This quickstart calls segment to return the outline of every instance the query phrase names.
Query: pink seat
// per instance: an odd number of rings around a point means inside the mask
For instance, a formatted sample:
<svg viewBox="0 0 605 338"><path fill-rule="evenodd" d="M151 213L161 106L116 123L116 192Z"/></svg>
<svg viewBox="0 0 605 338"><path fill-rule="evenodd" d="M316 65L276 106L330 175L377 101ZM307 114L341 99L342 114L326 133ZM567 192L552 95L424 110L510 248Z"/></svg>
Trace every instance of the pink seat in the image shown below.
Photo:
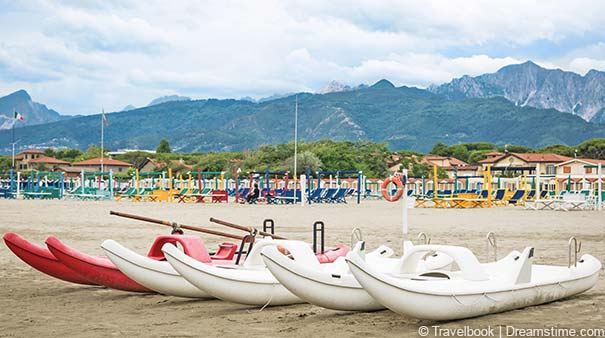
<svg viewBox="0 0 605 338"><path fill-rule="evenodd" d="M350 251L349 247L343 244L339 244L336 248L327 251L322 254L318 254L316 255L318 260L321 264L334 262L337 258L346 256L346 254Z"/></svg>
<svg viewBox="0 0 605 338"><path fill-rule="evenodd" d="M166 243L170 243L174 245L178 243L180 244L185 254L201 262L208 263L212 261L210 256L201 238L196 236L184 235L165 235L156 237L147 255L150 258L157 260L164 260L165 258L161 248Z"/></svg>

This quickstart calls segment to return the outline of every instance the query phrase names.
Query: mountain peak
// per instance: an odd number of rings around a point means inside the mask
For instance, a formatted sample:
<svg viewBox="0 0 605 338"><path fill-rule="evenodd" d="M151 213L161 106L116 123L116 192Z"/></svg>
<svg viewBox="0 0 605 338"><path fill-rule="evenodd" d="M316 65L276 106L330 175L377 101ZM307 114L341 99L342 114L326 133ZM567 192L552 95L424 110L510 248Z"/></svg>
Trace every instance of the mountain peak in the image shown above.
<svg viewBox="0 0 605 338"><path fill-rule="evenodd" d="M382 79L380 80L370 87L371 88L395 88L395 86L389 81L385 79Z"/></svg>
<svg viewBox="0 0 605 338"><path fill-rule="evenodd" d="M348 91L352 89L349 85L346 85L341 83L334 80L333 80L317 92L319 94L324 94L338 92Z"/></svg>
<svg viewBox="0 0 605 338"><path fill-rule="evenodd" d="M532 61L531 60L527 60L527 61L519 65L522 66L528 67L532 67L543 68L541 67Z"/></svg>
<svg viewBox="0 0 605 338"><path fill-rule="evenodd" d="M601 75L605 74L605 72L593 69L591 69L586 73L585 77L593 77L599 75Z"/></svg>
<svg viewBox="0 0 605 338"><path fill-rule="evenodd" d="M26 100L31 100L31 96L25 90L21 89L19 90L14 92L8 95L7 96L7 97L18 98Z"/></svg>
<svg viewBox="0 0 605 338"><path fill-rule="evenodd" d="M25 122L16 124L15 127L22 127L28 125L34 125L58 121L62 119L66 119L71 117L60 116L56 111L49 109L43 104L38 103L32 100L31 96L24 90L22 89L0 98L0 130L5 129L12 128L14 124L13 114L16 111L25 117Z"/></svg>
<svg viewBox="0 0 605 338"><path fill-rule="evenodd" d="M505 66L499 69L496 73L510 72L525 71L534 71L545 70L547 69L543 68L532 61L528 59L528 61L518 64L513 64Z"/></svg>

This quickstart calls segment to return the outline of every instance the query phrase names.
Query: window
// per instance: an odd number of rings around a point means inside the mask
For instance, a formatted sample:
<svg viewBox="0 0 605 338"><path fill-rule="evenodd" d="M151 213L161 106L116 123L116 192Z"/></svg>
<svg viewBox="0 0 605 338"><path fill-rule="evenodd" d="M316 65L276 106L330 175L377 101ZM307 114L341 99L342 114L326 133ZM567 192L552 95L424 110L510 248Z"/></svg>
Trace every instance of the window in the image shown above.
<svg viewBox="0 0 605 338"><path fill-rule="evenodd" d="M121 167L119 167L118 171L121 172L123 171L123 168Z"/></svg>
<svg viewBox="0 0 605 338"><path fill-rule="evenodd" d="M563 173L569 174L570 172L571 174L571 168L570 166L567 166L563 167Z"/></svg>
<svg viewBox="0 0 605 338"><path fill-rule="evenodd" d="M556 174L555 167L554 165L546 165L546 175L554 175Z"/></svg>
<svg viewBox="0 0 605 338"><path fill-rule="evenodd" d="M592 168L585 168L586 175L587 174L591 174L592 172Z"/></svg>

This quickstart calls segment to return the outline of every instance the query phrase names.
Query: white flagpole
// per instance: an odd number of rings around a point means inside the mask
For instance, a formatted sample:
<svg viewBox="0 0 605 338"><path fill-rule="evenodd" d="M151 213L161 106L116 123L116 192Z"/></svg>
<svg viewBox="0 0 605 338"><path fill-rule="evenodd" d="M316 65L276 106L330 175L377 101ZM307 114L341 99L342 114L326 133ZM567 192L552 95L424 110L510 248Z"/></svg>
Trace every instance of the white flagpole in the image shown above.
<svg viewBox="0 0 605 338"><path fill-rule="evenodd" d="M104 150L103 152L104 144L104 120L103 122L104 114L104 109L102 106L101 125L101 172L103 172L104 168L103 159L104 161Z"/></svg>
<svg viewBox="0 0 605 338"><path fill-rule="evenodd" d="M297 200L297 147L297 132L298 110L298 97L296 94L295 111L295 131L294 142L295 140L294 147L294 204L296 204Z"/></svg>
<svg viewBox="0 0 605 338"><path fill-rule="evenodd" d="M15 118L14 118L16 114L16 110L17 109L13 108L13 115L12 134L12 144L11 142L12 148L12 160L11 169L13 169L14 171L15 165L15 143L16 145L15 138L15 124L17 123L17 119Z"/></svg>

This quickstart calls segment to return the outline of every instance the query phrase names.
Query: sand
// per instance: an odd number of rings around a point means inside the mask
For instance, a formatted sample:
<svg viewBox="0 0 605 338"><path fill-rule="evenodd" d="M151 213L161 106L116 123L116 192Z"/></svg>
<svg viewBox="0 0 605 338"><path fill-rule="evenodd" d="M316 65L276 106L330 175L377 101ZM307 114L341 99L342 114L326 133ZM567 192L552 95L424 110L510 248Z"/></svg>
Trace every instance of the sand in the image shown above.
<svg viewBox="0 0 605 338"><path fill-rule="evenodd" d="M394 337L417 337L420 325L438 325L442 328L484 328L510 325L519 328L605 328L605 282L601 276L595 288L577 297L544 305L471 319L444 323L427 322L395 314L387 310L370 313L352 313L329 310L306 304L283 307L268 307L261 311L257 308L213 300L194 300L158 295L143 295L94 287L81 286L56 280L30 268L10 252L4 244L0 247L0 337L106 337L110 336L149 337L214 337L223 336L300 337L319 336L342 337L383 336ZM156 235L169 233L168 228L110 216L110 210L134 213L194 225L209 226L208 217L216 217L237 223L260 227L264 218L275 219L278 233L293 239L311 240L311 225L316 219L326 222L328 243L349 242L352 227L360 227L370 248L385 243L400 250L401 236L401 209L398 205L381 201L366 201L359 205L274 206L174 204L118 202L38 201L1 201L0 205L0 233L12 231L40 244L47 236L54 235L73 247L91 254L103 254L99 244L105 239L112 238L141 253L145 253ZM605 212L588 211L582 212L528 211L521 208L502 208L462 210L410 209L410 232L415 237L420 230L429 233L434 243L468 246L484 261L485 235L490 230L497 234L500 257L514 249L520 250L527 246L535 246L537 263L567 265L567 240L572 234L582 240L582 253L590 253L601 259L605 259ZM205 236L205 241L212 247L223 239Z"/></svg>

